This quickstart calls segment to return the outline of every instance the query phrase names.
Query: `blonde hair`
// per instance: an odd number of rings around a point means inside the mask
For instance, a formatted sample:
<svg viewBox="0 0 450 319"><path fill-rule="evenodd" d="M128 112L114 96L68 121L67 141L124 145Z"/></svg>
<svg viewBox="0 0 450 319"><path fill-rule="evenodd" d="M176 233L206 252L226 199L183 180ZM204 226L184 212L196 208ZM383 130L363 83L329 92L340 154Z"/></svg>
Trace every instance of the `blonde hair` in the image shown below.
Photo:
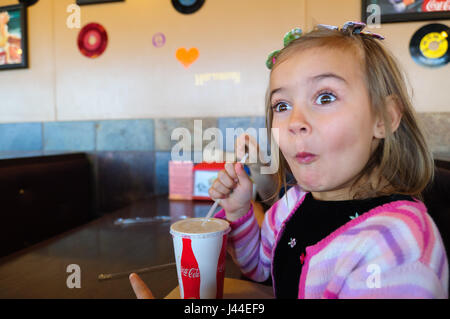
<svg viewBox="0 0 450 319"><path fill-rule="evenodd" d="M381 45L380 41L366 35L356 35L335 30L314 30L296 39L280 51L272 68L272 72L280 62L288 58L291 54L310 48L325 47L329 49L354 50L359 56L363 70L365 85L368 91L371 109L374 114L383 117L386 130L385 135L365 166L357 177L351 188L355 190L353 198L368 198L396 193L410 195L422 199L421 193L434 176L434 165L433 158L421 129L405 84L405 80L396 60L392 54ZM395 132L391 131L390 118L386 105L386 100L388 96L392 97L400 109L402 116L399 126ZM290 172L287 162L279 150L279 162L277 190L273 196L277 196L283 184L286 192L286 171ZM266 93L266 123L269 137L271 135L273 113L268 89ZM376 169L379 179L374 188L371 182L363 179L374 174ZM384 178L385 184L381 183Z"/></svg>

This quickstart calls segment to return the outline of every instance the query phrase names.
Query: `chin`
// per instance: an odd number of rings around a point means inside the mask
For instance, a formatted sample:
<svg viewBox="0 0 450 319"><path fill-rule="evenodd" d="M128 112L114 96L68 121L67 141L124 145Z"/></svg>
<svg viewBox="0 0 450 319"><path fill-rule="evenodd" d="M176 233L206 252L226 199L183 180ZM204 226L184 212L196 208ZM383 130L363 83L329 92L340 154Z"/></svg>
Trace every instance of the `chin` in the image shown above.
<svg viewBox="0 0 450 319"><path fill-rule="evenodd" d="M326 189L322 186L313 184L313 183L298 182L298 184L303 191L312 192L316 192L325 191Z"/></svg>

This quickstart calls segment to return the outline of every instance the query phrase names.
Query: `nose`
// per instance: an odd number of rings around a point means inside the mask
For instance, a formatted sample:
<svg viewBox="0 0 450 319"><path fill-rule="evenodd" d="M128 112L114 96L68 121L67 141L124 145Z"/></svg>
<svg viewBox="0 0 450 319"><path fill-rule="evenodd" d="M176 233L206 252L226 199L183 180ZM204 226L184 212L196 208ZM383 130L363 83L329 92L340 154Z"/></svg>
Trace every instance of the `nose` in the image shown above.
<svg viewBox="0 0 450 319"><path fill-rule="evenodd" d="M311 127L307 119L306 113L299 108L301 107L293 107L293 108L290 115L288 126L289 127L289 131L293 134L309 134L311 130Z"/></svg>

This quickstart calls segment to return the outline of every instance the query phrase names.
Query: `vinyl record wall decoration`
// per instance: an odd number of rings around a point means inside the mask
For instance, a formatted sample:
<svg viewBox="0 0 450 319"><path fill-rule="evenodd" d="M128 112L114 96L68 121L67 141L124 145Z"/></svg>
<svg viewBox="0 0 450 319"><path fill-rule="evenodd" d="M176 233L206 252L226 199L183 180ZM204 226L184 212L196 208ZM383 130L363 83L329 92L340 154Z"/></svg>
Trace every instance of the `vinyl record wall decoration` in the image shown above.
<svg viewBox="0 0 450 319"><path fill-rule="evenodd" d="M97 23L89 23L81 29L78 38L78 46L81 53L87 57L91 58L95 58L100 56L105 50L107 46L108 38L107 33L103 26Z"/></svg>
<svg viewBox="0 0 450 319"><path fill-rule="evenodd" d="M445 25L437 23L432 24L428 24L416 31L411 40L409 45L410 53L414 61L419 64L428 67L439 67L445 65L450 61L449 40L450 28Z"/></svg>
<svg viewBox="0 0 450 319"><path fill-rule="evenodd" d="M175 9L179 12L183 14L191 14L199 10L203 5L205 1L206 0L172 0L172 4Z"/></svg>

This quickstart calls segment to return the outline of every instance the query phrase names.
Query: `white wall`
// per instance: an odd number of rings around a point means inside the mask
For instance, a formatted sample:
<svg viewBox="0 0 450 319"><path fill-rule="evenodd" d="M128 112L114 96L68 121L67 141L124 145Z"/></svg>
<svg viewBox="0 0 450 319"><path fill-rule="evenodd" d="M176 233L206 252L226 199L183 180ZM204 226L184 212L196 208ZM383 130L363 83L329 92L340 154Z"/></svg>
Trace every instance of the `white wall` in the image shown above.
<svg viewBox="0 0 450 319"><path fill-rule="evenodd" d="M66 27L67 6L75 0L41 0L29 9L29 42L30 68L25 70L0 71L0 122L15 122L180 117L263 116L264 112L263 100L268 78L268 71L264 65L268 53L281 47L283 34L296 25L308 31L317 23L342 24L348 20L360 20L360 0L337 1L333 0L206 0L204 7L194 15L183 15L174 10L170 1L127 0L123 2L80 7L82 26L90 22L98 22L106 28L110 40L104 54L96 59L88 59L80 54L76 42L79 30ZM386 36L386 43L399 59L406 70L415 94L416 109L420 112L450 112L450 107L446 92L450 78L449 66L438 69L429 69L416 65L408 54L408 43L413 33L428 22L386 24L378 32ZM180 47L198 47L201 57L187 70L175 58L175 50ZM240 72L240 84L230 80L210 81L201 86L195 86L195 74ZM151 37L157 32L164 32L167 44L160 48L154 48ZM0 0L0 5L16 4L11 0Z"/></svg>

